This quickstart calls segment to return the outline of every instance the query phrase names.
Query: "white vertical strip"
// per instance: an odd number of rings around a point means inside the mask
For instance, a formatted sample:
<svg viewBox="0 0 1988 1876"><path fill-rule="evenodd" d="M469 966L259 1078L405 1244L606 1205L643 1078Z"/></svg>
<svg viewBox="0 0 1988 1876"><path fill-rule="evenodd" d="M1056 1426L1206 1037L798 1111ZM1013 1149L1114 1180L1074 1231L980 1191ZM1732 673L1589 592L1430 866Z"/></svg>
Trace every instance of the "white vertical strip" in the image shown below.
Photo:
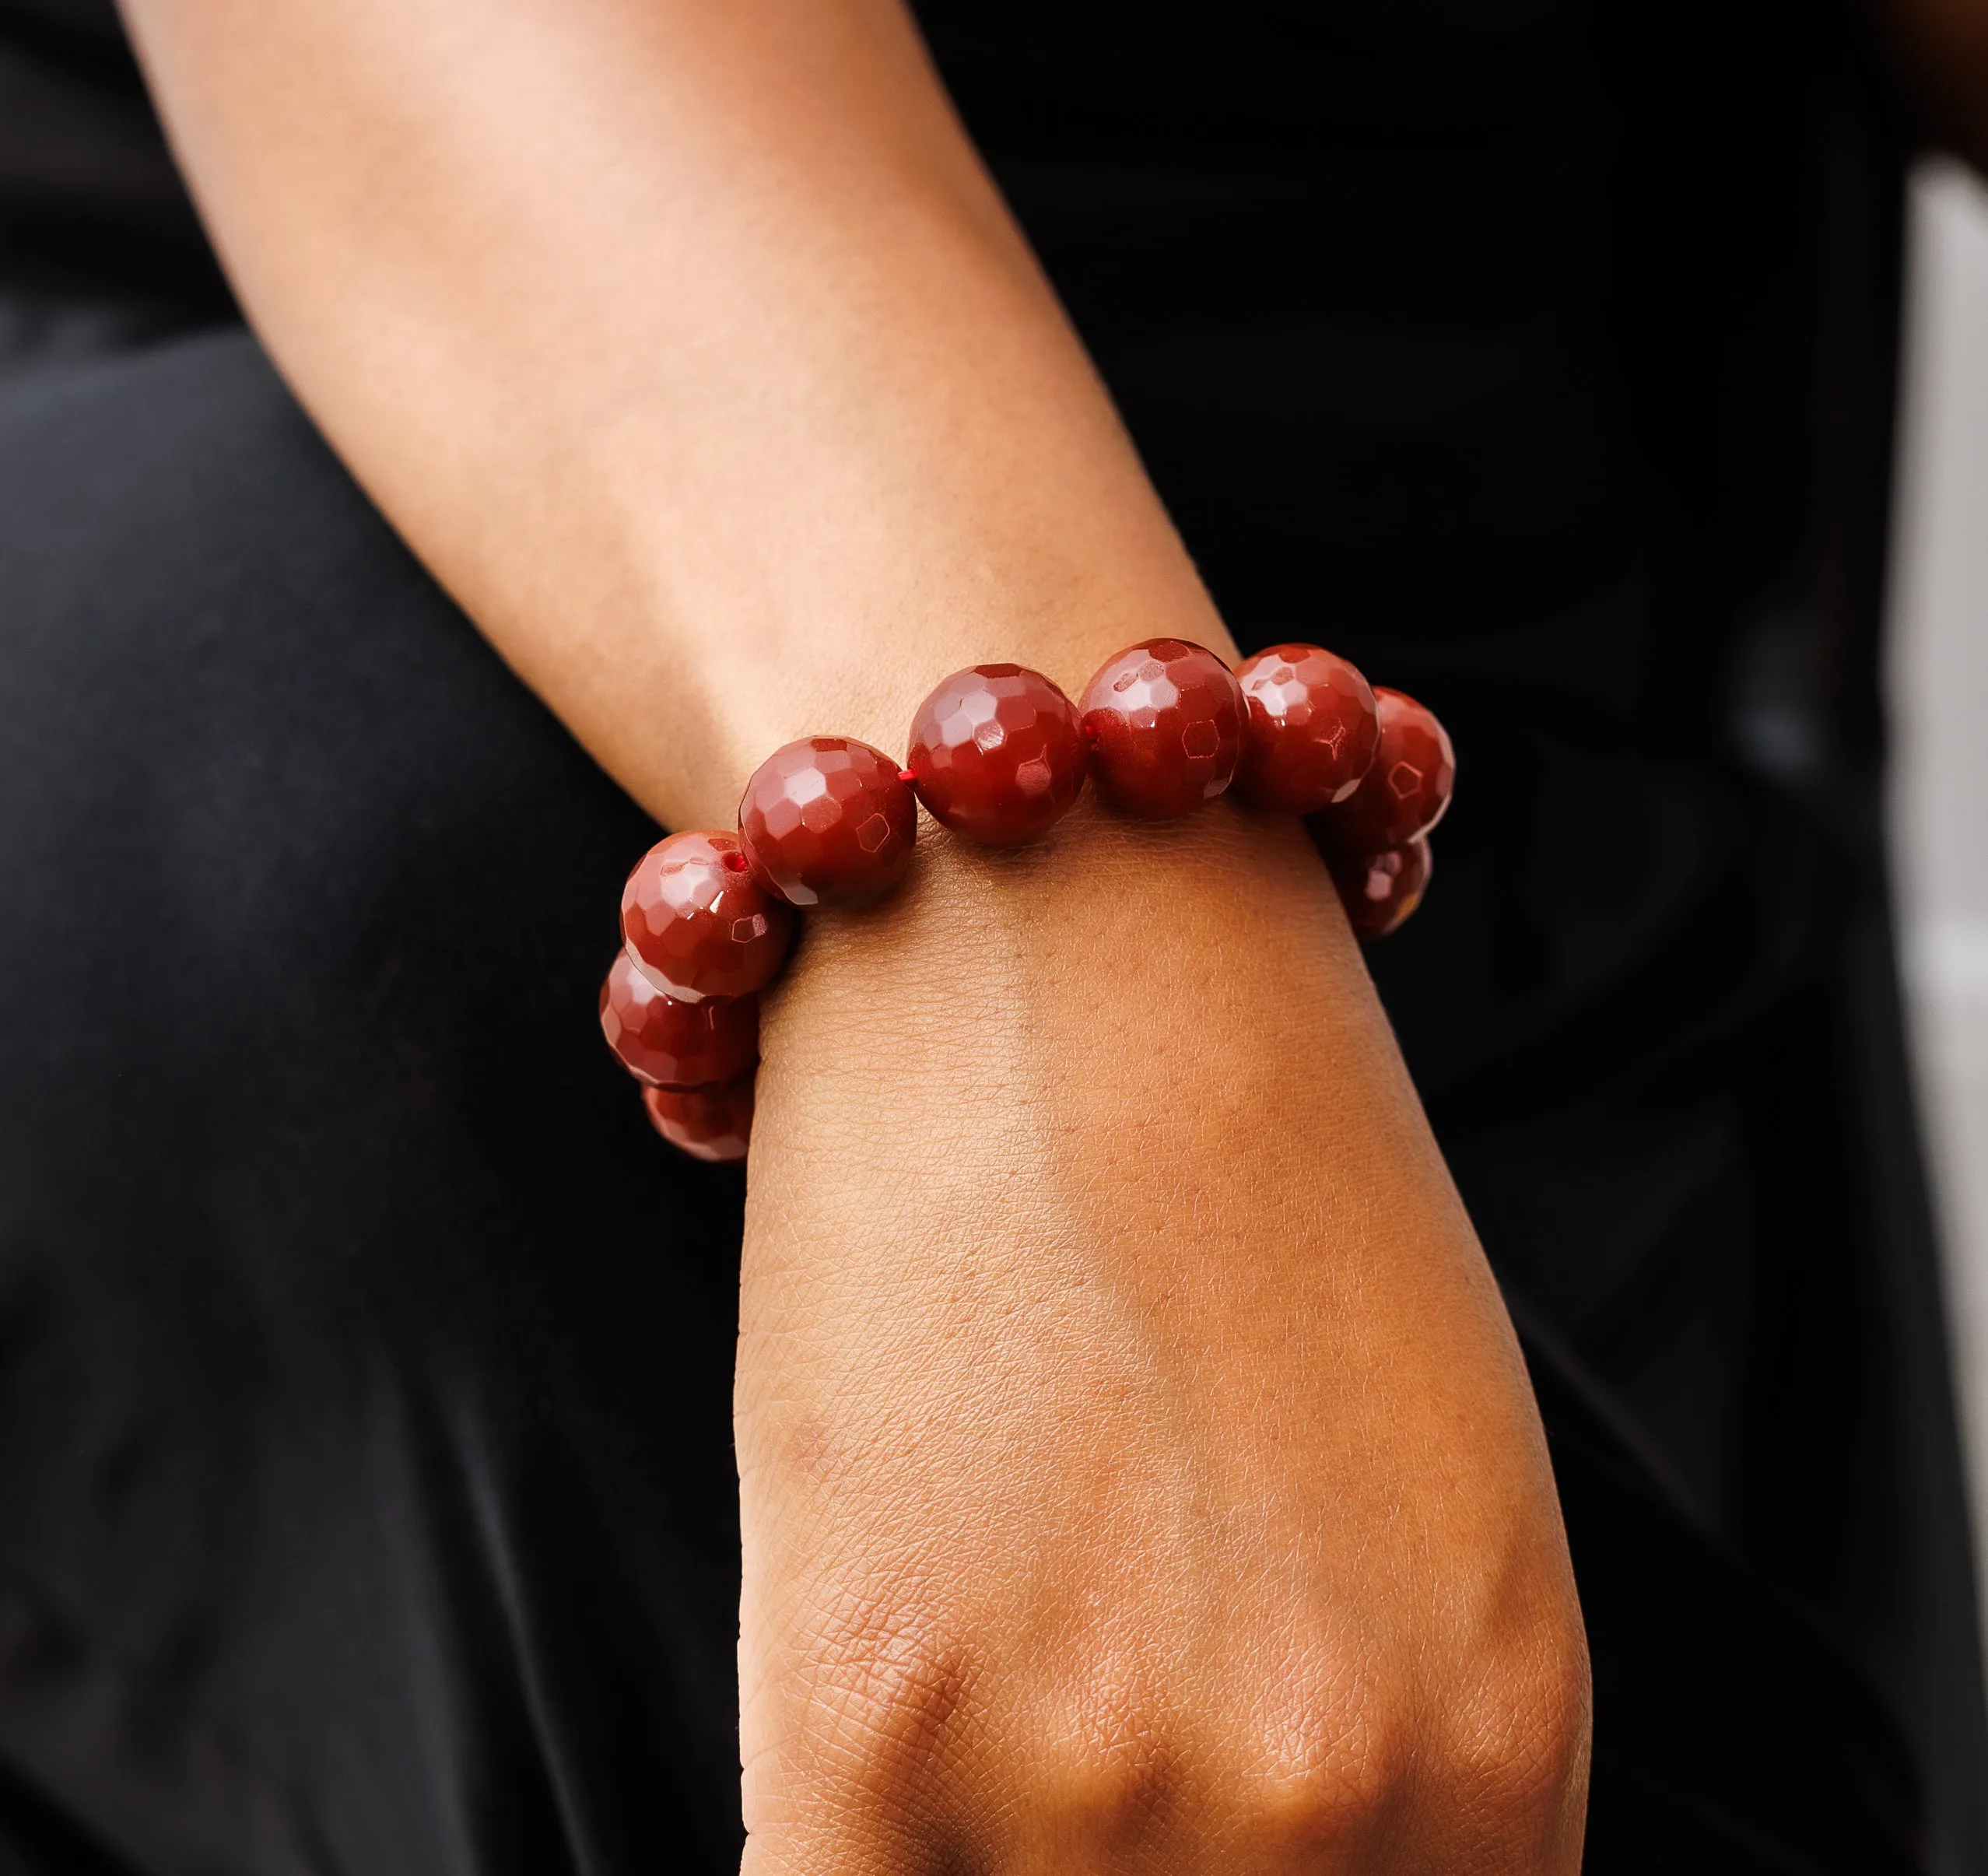
<svg viewBox="0 0 1988 1876"><path fill-rule="evenodd" d="M1957 165L1929 163L1914 180L1900 469L1892 573L1889 701L1895 755L1892 802L1908 994L1938 1212L1944 1233L1957 1373L1979 1534L1988 1540L1988 191Z"/></svg>

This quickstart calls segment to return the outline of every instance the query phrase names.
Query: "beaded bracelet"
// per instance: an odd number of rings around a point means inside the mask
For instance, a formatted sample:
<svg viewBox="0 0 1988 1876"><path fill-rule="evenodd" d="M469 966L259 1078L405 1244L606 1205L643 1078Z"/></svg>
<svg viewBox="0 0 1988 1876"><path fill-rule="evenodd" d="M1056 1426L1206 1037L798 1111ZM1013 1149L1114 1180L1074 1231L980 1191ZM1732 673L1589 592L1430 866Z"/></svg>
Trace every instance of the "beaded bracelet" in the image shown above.
<svg viewBox="0 0 1988 1876"><path fill-rule="evenodd" d="M1256 805L1307 816L1356 934L1369 941L1392 932L1415 910L1431 877L1428 836L1448 807L1455 774L1451 742L1435 715L1401 692L1372 687L1352 664L1315 645L1279 644L1230 668L1203 647L1162 637L1127 647L1093 675L1078 706L1043 675L1013 664L980 664L945 679L914 714L905 766L851 738L808 738L780 749L754 773L740 802L737 832L680 832L653 847L629 876L622 900L622 946L600 992L600 1019L610 1047L639 1082L652 1124L672 1145L706 1161L742 1160L749 1140L758 1050L758 994L786 959L798 907L864 904L891 890L910 867L920 805L948 830L987 845L1015 845L1043 833L1073 805L1088 775L1106 805L1135 817L1175 818L1234 787Z"/></svg>

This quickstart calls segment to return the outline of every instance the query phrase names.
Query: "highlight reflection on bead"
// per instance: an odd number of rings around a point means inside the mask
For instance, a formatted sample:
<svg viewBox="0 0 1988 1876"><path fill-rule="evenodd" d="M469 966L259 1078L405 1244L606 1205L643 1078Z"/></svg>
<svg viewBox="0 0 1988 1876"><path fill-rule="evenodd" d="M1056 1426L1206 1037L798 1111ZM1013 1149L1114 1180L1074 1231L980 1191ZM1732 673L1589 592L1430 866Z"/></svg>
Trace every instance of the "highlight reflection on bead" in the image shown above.
<svg viewBox="0 0 1988 1876"><path fill-rule="evenodd" d="M1349 921L1356 935L1365 942L1376 939L1393 932L1417 909L1426 889L1432 869L1432 854L1426 837L1418 837L1401 846L1366 858L1331 854L1327 861Z"/></svg>
<svg viewBox="0 0 1988 1876"><path fill-rule="evenodd" d="M1087 754L1075 707L1063 692L1043 674L1012 664L989 664L955 672L935 687L913 714L906 768L915 778L919 797L934 819L954 832L987 844L1010 846L1042 833L1070 808L1082 790Z"/></svg>
<svg viewBox="0 0 1988 1876"><path fill-rule="evenodd" d="M1307 815L1346 799L1358 787L1373 763L1380 732L1374 693L1359 671L1348 661L1316 645L1292 643L1272 647L1244 661L1235 673L1246 700L1249 714L1248 742L1236 784L1239 792L1260 807Z"/></svg>
<svg viewBox="0 0 1988 1876"><path fill-rule="evenodd" d="M766 892L752 876L749 863L735 835L697 830L671 835L651 849L631 872L624 889L622 910L622 935L633 963L660 990L681 1001L696 1002L709 997L738 997L759 989L777 973L785 956L794 922L791 908Z"/></svg>
<svg viewBox="0 0 1988 1876"><path fill-rule="evenodd" d="M916 833L917 801L895 763L870 745L848 738L819 736L784 745L756 770L747 784L738 811L739 836L757 880L783 899L795 906L859 904L879 897L901 879L910 861Z"/></svg>
<svg viewBox="0 0 1988 1876"><path fill-rule="evenodd" d="M1431 832L1450 805L1455 776L1455 759L1449 736L1432 712L1412 698L1383 686L1374 689L1380 725L1379 742L1373 762L1359 787L1348 798L1318 816L1320 837L1338 850L1350 854L1379 853Z"/></svg>
<svg viewBox="0 0 1988 1876"><path fill-rule="evenodd" d="M1241 687L1226 665L1207 649L1183 640L1159 637L1127 647L1099 668L1085 689L1080 708L1100 797L1123 812L1153 819L1179 816L1224 791L1233 780L1243 754L1247 712Z"/></svg>

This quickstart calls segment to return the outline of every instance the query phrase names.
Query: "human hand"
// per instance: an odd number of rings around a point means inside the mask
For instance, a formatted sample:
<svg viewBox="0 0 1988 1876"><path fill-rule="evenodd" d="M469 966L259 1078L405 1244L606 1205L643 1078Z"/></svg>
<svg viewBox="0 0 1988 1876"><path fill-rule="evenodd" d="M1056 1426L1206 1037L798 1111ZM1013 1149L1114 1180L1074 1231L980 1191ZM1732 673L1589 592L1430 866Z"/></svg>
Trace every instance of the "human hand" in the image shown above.
<svg viewBox="0 0 1988 1876"><path fill-rule="evenodd" d="M1152 827L1079 812L1038 847L987 854L931 836L901 897L854 920L820 920L768 1017L750 1176L737 1402L745 1548L741 1660L748 1876L862 1871L1573 1871L1580 1864L1588 1729L1585 1647L1542 1437L1505 1314L1319 866L1297 832L1222 803L1183 823Z"/></svg>

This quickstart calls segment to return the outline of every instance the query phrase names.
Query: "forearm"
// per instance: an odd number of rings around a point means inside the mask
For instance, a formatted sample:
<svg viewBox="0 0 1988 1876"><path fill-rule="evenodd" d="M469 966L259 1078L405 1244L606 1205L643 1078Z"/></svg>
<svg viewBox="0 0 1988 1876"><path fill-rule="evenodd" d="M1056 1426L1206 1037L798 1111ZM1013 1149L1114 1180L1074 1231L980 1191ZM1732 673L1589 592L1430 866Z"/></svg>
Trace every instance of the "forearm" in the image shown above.
<svg viewBox="0 0 1988 1876"><path fill-rule="evenodd" d="M1162 629L1226 640L1084 356L952 116L894 0L528 0L471 19L447 0L128 0L138 41L179 152L251 317L321 426L401 531L519 672L636 795L666 820L727 822L744 775L770 748L801 733L850 733L898 753L917 699L944 672L981 658L1015 658L1074 686L1117 644Z"/></svg>

